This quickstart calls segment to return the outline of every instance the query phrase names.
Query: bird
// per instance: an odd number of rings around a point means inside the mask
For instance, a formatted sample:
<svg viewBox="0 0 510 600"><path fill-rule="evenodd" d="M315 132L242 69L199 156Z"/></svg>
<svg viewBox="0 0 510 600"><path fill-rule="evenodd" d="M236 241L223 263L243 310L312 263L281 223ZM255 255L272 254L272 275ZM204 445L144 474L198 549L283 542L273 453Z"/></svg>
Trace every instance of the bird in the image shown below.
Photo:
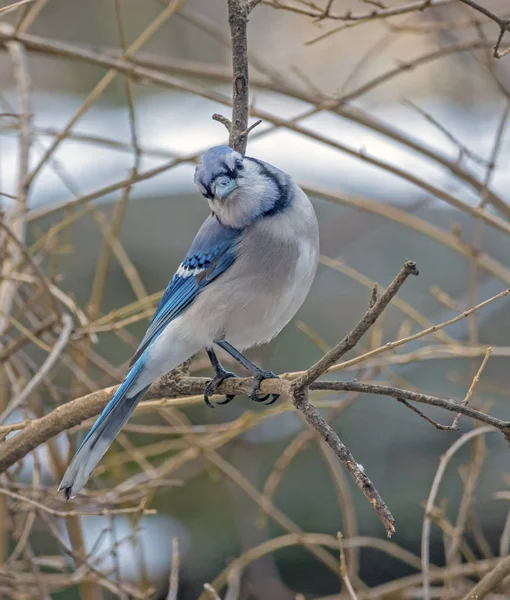
<svg viewBox="0 0 510 600"><path fill-rule="evenodd" d="M268 342L276 336L298 311L309 292L317 270L319 255L319 229L314 207L304 191L284 172L264 161L244 155L227 146L215 146L206 151L199 160L195 169L194 182L199 191L208 201L210 212L193 241L187 254L168 285L143 338L130 364L129 372L77 450L64 475L58 490L64 492L66 499L74 498L85 485L94 469L131 415L151 383L205 348L216 375L205 388L204 398L208 407L214 407L210 400L224 379L237 376L223 367L215 352L218 346L254 375L250 397L253 401L272 403L279 399L277 394L260 396L260 383L265 379L278 377L273 372L260 369L241 352ZM217 404L225 404L234 399L235 395L228 395Z"/></svg>

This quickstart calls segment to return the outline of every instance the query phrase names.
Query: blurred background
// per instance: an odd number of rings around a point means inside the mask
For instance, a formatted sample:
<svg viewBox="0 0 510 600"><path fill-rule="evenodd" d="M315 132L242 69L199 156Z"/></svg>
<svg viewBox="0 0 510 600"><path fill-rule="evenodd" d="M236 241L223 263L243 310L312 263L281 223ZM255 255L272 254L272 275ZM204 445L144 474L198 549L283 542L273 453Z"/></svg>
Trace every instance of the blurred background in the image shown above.
<svg viewBox="0 0 510 600"><path fill-rule="evenodd" d="M440 431L390 397L316 393L311 397L370 476L395 517L397 531L390 544L376 515L336 460L290 406L259 407L244 397L211 412L198 397L139 409L97 469L83 496L68 504L54 495L64 468L93 421L87 421L39 447L0 476L0 598L206 598L208 581L222 599L348 598L338 572L337 531L343 533L349 575L359 598L461 598L510 551L508 446L502 435L475 434L452 451L451 446L478 425L462 417L459 431ZM6 0L0 6L0 188L3 215L0 299L2 439L21 434L27 419L38 418L72 399L120 382L161 294L209 210L193 184L194 161L209 146L227 142L225 128L211 119L212 113L230 114L231 54L226 0L37 0L13 5ZM450 319L510 286L509 160L510 56L493 58L498 25L458 0L391 5L355 0L263 0L251 13L248 31L252 120L263 119L250 136L247 153L288 171L313 199L320 225L322 262L310 295L297 316L273 343L248 353L255 362L280 374L306 369L350 330L368 307L373 282L387 287L406 259L416 260L420 270L348 359ZM505 297L442 330L329 375L333 379L374 381L462 401L490 346L492 353L469 400L470 406L508 420L510 309ZM58 357L23 397L63 333L55 310L69 312L75 325ZM431 537L424 536L425 507L441 458L450 448L451 458L430 506ZM430 551L431 589L422 587L423 539ZM210 376L206 354L195 357L188 367L193 375ZM502 19L510 16L507 2L487 0L485 5ZM455 415L425 406L426 414L449 426ZM178 597L168 580L180 559ZM510 597L510 587L502 587L492 597Z"/></svg>

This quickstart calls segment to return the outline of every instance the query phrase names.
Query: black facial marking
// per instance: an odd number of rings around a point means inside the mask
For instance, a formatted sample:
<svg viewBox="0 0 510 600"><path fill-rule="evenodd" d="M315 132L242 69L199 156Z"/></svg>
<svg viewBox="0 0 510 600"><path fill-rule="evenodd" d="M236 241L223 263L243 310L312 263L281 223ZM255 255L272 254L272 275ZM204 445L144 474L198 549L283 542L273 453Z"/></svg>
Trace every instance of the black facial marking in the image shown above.
<svg viewBox="0 0 510 600"><path fill-rule="evenodd" d="M204 186L209 195L203 195L209 199L214 199L214 195L212 192L212 186L217 179L222 176L227 176L231 179L235 179L239 176L237 171L242 171L244 168L244 166L240 160L236 160L236 165L234 169L232 169L224 162L221 163L221 169L212 176L211 181L209 186Z"/></svg>
<svg viewBox="0 0 510 600"><path fill-rule="evenodd" d="M222 162L221 164L222 170L219 171L213 175L211 182L211 184L215 182L220 176L227 176L231 179L235 179L237 177L237 173L235 169L234 170L228 167L227 163Z"/></svg>
<svg viewBox="0 0 510 600"><path fill-rule="evenodd" d="M202 195L206 198L211 200L214 199L214 196L211 190L210 186L204 186L204 188L206 191L206 193L202 193Z"/></svg>
<svg viewBox="0 0 510 600"><path fill-rule="evenodd" d="M200 184L204 191L200 191L204 197L210 200L214 200L215 196L213 192L213 187L218 178L225 175L231 179L236 179L239 177L243 177L238 173L244 170L244 166L241 158L236 159L233 169L230 167L225 160L219 160L217 163L217 171L213 173L211 177L203 178L200 180Z"/></svg>
<svg viewBox="0 0 510 600"><path fill-rule="evenodd" d="M257 159L249 157L244 157L247 159L255 163L259 166L260 171L263 175L274 183L278 190L278 197L274 205L270 208L263 212L263 216L272 216L282 211L289 206L291 200L289 186L288 184L284 184L270 171L267 168L263 162Z"/></svg>

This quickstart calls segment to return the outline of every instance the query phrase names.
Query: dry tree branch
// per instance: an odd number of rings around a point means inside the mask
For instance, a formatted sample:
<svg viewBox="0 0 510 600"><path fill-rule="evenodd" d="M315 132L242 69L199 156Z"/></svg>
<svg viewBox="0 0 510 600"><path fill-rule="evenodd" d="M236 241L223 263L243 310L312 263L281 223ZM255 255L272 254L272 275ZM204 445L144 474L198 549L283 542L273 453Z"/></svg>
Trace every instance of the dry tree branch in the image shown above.
<svg viewBox="0 0 510 600"><path fill-rule="evenodd" d="M398 275L372 307L368 310L360 321L348 335L319 361L313 365L302 375L293 382L291 388L291 399L296 408L301 411L310 425L315 428L324 441L329 445L347 469L360 489L369 501L383 523L389 537L394 531L394 520L389 510L371 481L349 451L341 441L337 435L311 403L308 396L308 387L322 375L345 354L354 347L382 313L408 277L412 274L418 276L418 271L415 263L407 260Z"/></svg>
<svg viewBox="0 0 510 600"><path fill-rule="evenodd" d="M501 18L491 11L473 0L460 0L460 1L486 16L497 24L500 29L499 35L493 51L493 56L496 58L501 58L510 52L510 48L502 52L499 51L500 46L505 32L510 32L510 20Z"/></svg>
<svg viewBox="0 0 510 600"><path fill-rule="evenodd" d="M380 354L426 336L455 323L479 311L480 309L497 300L505 297L510 294L510 289L506 289L501 292L479 304L446 321L400 339L385 344L356 357L338 364L331 367L329 371L336 371L345 369L365 361L369 358ZM480 355L480 348L476 348L475 356ZM483 355L487 353L487 348L483 347ZM404 363L408 361L407 356L405 361L394 361ZM466 355L474 356L467 351Z"/></svg>
<svg viewBox="0 0 510 600"><path fill-rule="evenodd" d="M228 0L229 21L232 43L233 86L232 109L232 121L230 131L229 145L235 150L244 155L246 150L247 140L246 136L241 135L248 127L249 93L247 39L247 25L249 10L247 0Z"/></svg>
<svg viewBox="0 0 510 600"><path fill-rule="evenodd" d="M88 109L93 103L106 89L114 80L117 74L115 70L111 69L104 75L87 97L79 109L65 126L62 132L53 142L45 152L32 171L28 173L25 179L25 184L29 185L52 156L71 130L74 125ZM137 52L154 34L179 8L183 0L171 0L165 8L135 40L126 50L125 57L128 58Z"/></svg>
<svg viewBox="0 0 510 600"><path fill-rule="evenodd" d="M415 263L411 261L406 261L403 267L393 281L372 307L367 311L363 317L350 333L320 360L309 368L304 374L294 381L293 386L295 391L299 391L308 386L333 366L337 361L357 344L361 338L375 322L389 304L400 288L406 280L411 274L417 276L419 273Z"/></svg>
<svg viewBox="0 0 510 600"><path fill-rule="evenodd" d="M14 10L15 10L23 5L33 2L35 0L18 0L18 1L8 5L0 8L0 15L5 15L10 12Z"/></svg>
<svg viewBox="0 0 510 600"><path fill-rule="evenodd" d="M393 518L371 482L335 433L308 399L308 390L349 391L387 395L400 399L421 402L450 411L463 414L497 428L508 438L510 430L509 423L455 402L401 389L355 382L315 382L317 378L326 371L346 352L356 344L387 306L409 275L417 272L415 264L408 261L395 279L358 324L342 341L319 361L292 381L284 380L267 380L262 383L262 392L279 393L291 401L345 465L382 520L389 534L393 531ZM116 387L98 391L60 406L46 416L32 421L19 433L0 445L0 474L38 446L60 432L70 428L99 413L109 400ZM187 377L176 379L167 376L157 381L147 393L147 398L158 398L202 393L208 380L203 378ZM236 379L225 380L218 392L242 394L248 392L250 379ZM144 401L139 408L148 405Z"/></svg>
<svg viewBox="0 0 510 600"><path fill-rule="evenodd" d="M53 509L33 499L5 489L0 488L0 494L21 502L30 506L34 507L39 511L44 512L55 517L64 518L71 516L96 516L119 515L138 513L147 514L156 514L156 511L152 509L146 509L142 503L136 507L130 507L115 509L102 509L90 511L78 511L76 510L64 511Z"/></svg>
<svg viewBox="0 0 510 600"><path fill-rule="evenodd" d="M98 415L103 409L116 391L117 385L96 391L71 401L58 407L43 417L24 421L0 428L0 436L13 431L21 431L0 445L0 474L53 437ZM355 392L400 398L437 407L453 413L459 412L472 419L491 426L499 430L505 435L510 434L510 422L502 420L467 406L463 406L451 399L446 399L399 388L355 381L321 381L310 384L310 391ZM137 408L137 412L155 409L155 407L191 404L202 401L203 391L211 379L198 377L184 377L177 380L166 376L156 381L149 389L143 402ZM224 381L218 390L219 395L231 394L240 395L250 393L251 379L232 378ZM290 382L285 379L264 381L261 385L263 393L287 393Z"/></svg>
<svg viewBox="0 0 510 600"><path fill-rule="evenodd" d="M434 506L439 487L447 466L454 454L466 443L473 438L480 435L493 432L494 430L488 427L484 427L475 429L465 434L456 441L441 458L427 501L425 511L422 532L422 562L423 594L424 600L430 600L430 543L431 513Z"/></svg>
<svg viewBox="0 0 510 600"><path fill-rule="evenodd" d="M63 313L62 320L62 329L59 337L46 359L37 372L20 394L12 399L9 404L0 415L0 423L4 423L7 418L33 393L42 382L56 363L67 345L73 328L73 319L68 315Z"/></svg>
<svg viewBox="0 0 510 600"><path fill-rule="evenodd" d="M343 538L342 533L338 531L337 536L339 548L340 560L340 575L343 582L347 590L351 600L357 600L357 597L349 577L347 569L344 547Z"/></svg>
<svg viewBox="0 0 510 600"><path fill-rule="evenodd" d="M361 21L365 22L377 19L384 19L390 17L418 11L422 11L428 8L443 6L447 4L451 4L454 0L419 0L395 7L385 7L378 10L374 9L369 12L363 13L352 13L351 9L342 14L336 14L317 7L309 8L299 7L281 3L281 0L262 0L262 3L275 9L282 9L315 19L320 20L327 18L331 20L344 21L350 22L355 21Z"/></svg>
<svg viewBox="0 0 510 600"><path fill-rule="evenodd" d="M207 593L207 597L211 600L221 600L220 596L218 595L216 591L211 584L207 583L206 583L202 585L204 589Z"/></svg>
<svg viewBox="0 0 510 600"><path fill-rule="evenodd" d="M260 121L248 128L249 102L248 53L247 36L247 26L249 14L261 0L228 0L228 19L231 33L233 81L232 108L232 121L219 114L214 114L212 118L225 126L229 132L229 145L238 152L244 155L246 151L248 133L261 122Z"/></svg>
<svg viewBox="0 0 510 600"><path fill-rule="evenodd" d="M179 538L175 537L172 540L172 557L170 573L169 580L169 588L166 600L177 600L179 584L180 557L179 542Z"/></svg>
<svg viewBox="0 0 510 600"><path fill-rule="evenodd" d="M0 238L2 250L6 252L8 256L2 262L0 288L0 334L4 334L7 327L6 316L10 314L18 284L8 279L9 274L15 269L23 252L21 248L25 239L26 227L26 221L28 210L28 187L25 183L25 179L29 166L29 158L31 137L30 132L31 111L30 106L30 82L25 49L22 44L14 40L10 40L6 45L10 58L18 95L20 116L19 123L19 155L18 178L16 198L12 206L2 217L3 230L11 233L9 242L15 241L13 249L4 236ZM12 29L2 23L1 29L11 35Z"/></svg>
<svg viewBox="0 0 510 600"><path fill-rule="evenodd" d="M506 233L510 233L507 223L490 214L468 205L449 194L412 174L339 143L308 128L298 125L296 121L315 114L319 110L332 110L344 115L345 110L340 110L341 105L349 99L367 91L364 85L362 90L354 92L344 98L329 100L291 120L281 119L265 111L257 109L252 110L253 115L273 124L274 127L282 127L311 138L387 171L410 182L455 207L481 219ZM27 47L42 51L81 59L122 72L165 87L180 89L205 97L225 105L231 105L231 99L221 94L148 68L139 67L124 59L117 59L104 55L76 49L69 45L46 41L42 42L38 37L24 35L19 37ZM163 165L152 168L74 200L55 206L31 211L28 218L32 221L62 209L89 202L95 199L152 177L186 162L194 161L201 152L178 158ZM483 189L483 185L470 174L451 162L433 153L428 149L383 125L365 117L357 111L347 111L350 118L394 138L433 159L438 161L478 190ZM405 72L412 64L446 56L447 48L426 55L389 71L367 85L371 88L399 73ZM510 209L501 198L490 192L489 200L503 214L510 216ZM473 43L454 45L454 52L466 50L473 47ZM6 36L0 32L0 38Z"/></svg>
<svg viewBox="0 0 510 600"><path fill-rule="evenodd" d="M335 537L325 534L306 534L302 536L291 534L274 538L250 549L233 561L213 582L215 589L221 590L227 583L229 573L233 570L243 571L249 564L268 553L287 547L304 543L319 545L338 550L338 542ZM387 540L360 536L343 540L343 544L346 549L353 548L373 548L389 555L416 569L420 569L420 559L410 552ZM445 578L449 571L458 574L483 573L488 571L495 565L495 559L481 562L474 565L463 565L448 569L433 567L431 574L435 582ZM394 591L385 589L394 586L397 592L408 587L409 578L413 584L419 584L420 574L397 581L364 591L358 593L359 600L366 598L372 600L384 597L383 588L387 595ZM336 595L326 597L330 600L345 598ZM206 596L202 594L198 600L206 600Z"/></svg>
<svg viewBox="0 0 510 600"><path fill-rule="evenodd" d="M480 581L473 589L464 596L462 600L481 600L487 596L492 591L510 574L510 557L507 557L502 560L488 573Z"/></svg>

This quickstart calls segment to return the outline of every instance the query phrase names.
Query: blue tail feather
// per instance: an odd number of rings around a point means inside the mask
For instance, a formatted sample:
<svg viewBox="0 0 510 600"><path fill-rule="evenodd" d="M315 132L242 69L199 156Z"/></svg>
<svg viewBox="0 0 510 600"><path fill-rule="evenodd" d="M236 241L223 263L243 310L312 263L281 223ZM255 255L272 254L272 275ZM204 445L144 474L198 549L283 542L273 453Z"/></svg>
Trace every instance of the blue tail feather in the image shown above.
<svg viewBox="0 0 510 600"><path fill-rule="evenodd" d="M74 456L65 474L59 487L59 491L63 490L67 499L74 497L85 485L95 467L129 418L146 391L148 386L130 396L129 391L135 382L143 367L143 357L140 357L101 414L94 425L85 438Z"/></svg>

